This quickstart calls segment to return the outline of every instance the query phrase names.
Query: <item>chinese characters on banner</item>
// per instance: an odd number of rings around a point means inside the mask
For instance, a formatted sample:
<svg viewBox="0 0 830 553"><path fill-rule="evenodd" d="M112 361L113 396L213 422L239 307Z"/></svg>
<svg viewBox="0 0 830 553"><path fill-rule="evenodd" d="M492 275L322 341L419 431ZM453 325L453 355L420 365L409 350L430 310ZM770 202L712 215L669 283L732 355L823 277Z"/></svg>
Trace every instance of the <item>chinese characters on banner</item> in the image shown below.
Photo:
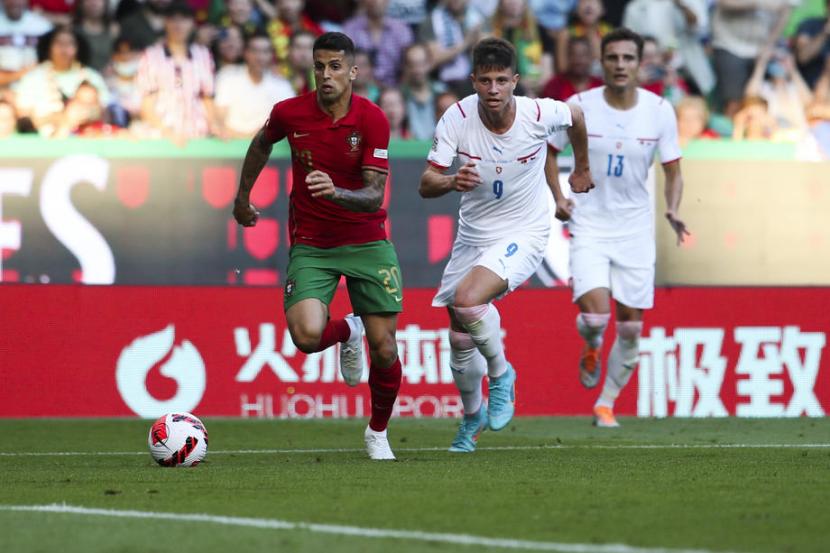
<svg viewBox="0 0 830 553"><path fill-rule="evenodd" d="M285 325L279 289L267 287L171 287L3 285L0 294L0 416L138 416L149 418L180 409L204 415L275 418L362 417L369 413L368 388L363 384L351 389L341 381L336 348L305 356L293 345ZM655 309L646 314L638 373L616 403L620 415L698 417L774 417L823 416L830 407L830 361L825 350L830 323L820 306L830 304L830 288L687 288L658 290ZM581 345L574 327L575 308L566 289L521 289L500 302L507 356L517 369L517 414L522 415L590 415L596 392L582 389L576 374ZM433 289L407 289L397 335L404 377L397 409L398 416L452 417L461 415L461 405L450 372L446 312L430 306ZM333 317L349 312L345 290L339 290L331 307ZM605 353L613 342L613 323L606 333Z"/></svg>

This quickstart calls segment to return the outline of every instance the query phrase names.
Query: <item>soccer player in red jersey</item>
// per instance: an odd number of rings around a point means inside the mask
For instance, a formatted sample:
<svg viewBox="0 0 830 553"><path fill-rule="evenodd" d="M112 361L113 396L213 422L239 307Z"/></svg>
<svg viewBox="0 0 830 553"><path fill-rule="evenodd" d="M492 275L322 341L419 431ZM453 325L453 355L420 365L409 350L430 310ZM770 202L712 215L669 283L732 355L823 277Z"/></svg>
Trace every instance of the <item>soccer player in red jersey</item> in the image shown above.
<svg viewBox="0 0 830 553"><path fill-rule="evenodd" d="M380 108L365 98L352 94L352 83L357 75L352 39L342 33L325 33L315 40L313 48L316 91L276 103L265 125L252 140L244 160L233 215L242 226L254 226L259 215L249 198L256 179L267 162L275 142L287 138L292 152L293 186L290 198L289 229L291 248L284 292L284 307L291 338L300 350L310 354L340 343L340 369L346 383L355 387L363 374L362 335L365 329L371 362L368 381L371 392L371 418L364 434L368 455L374 460L395 460L385 433L400 386L402 372L395 335L398 312L402 311L402 286L397 255L385 231L386 212L382 207L388 170L389 123ZM354 313L343 319L330 320L328 308L343 274Z"/></svg>

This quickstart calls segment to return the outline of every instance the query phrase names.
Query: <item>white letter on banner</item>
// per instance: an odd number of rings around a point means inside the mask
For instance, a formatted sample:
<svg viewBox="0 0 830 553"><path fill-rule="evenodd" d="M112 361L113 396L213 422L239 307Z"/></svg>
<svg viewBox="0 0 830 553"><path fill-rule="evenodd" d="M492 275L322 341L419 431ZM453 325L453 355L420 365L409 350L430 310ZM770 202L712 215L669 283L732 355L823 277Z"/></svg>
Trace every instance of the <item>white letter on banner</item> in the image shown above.
<svg viewBox="0 0 830 553"><path fill-rule="evenodd" d="M663 327L652 327L649 336L640 340L640 359L638 371L638 416L651 416L664 417L669 414L669 402L675 402L673 416L687 417L728 416L727 411L719 397L726 368L726 360L722 354L723 329L687 328L676 329L673 337L667 336ZM701 351L699 359L697 353L700 347Z"/></svg>
<svg viewBox="0 0 830 553"><path fill-rule="evenodd" d="M2 217L2 196L5 194L12 194L26 197L30 194L33 178L33 172L29 169L22 169L15 168L0 170L0 250L5 249L20 250L22 232L20 224L15 221L3 222ZM0 256L0 282L2 282L2 256Z"/></svg>
<svg viewBox="0 0 830 553"><path fill-rule="evenodd" d="M449 328L442 328L437 331L439 348L438 352L439 358L439 379L442 384L446 384L453 383L454 381L450 367L451 348L449 341Z"/></svg>
<svg viewBox="0 0 830 553"><path fill-rule="evenodd" d="M399 354L402 361L403 376L409 384L418 384L423 380L427 383L433 384L438 382L438 373L437 358L434 343L437 337L436 332L421 330L420 326L415 324L409 324L403 330L399 330L397 334L397 340L399 348Z"/></svg>
<svg viewBox="0 0 830 553"><path fill-rule="evenodd" d="M262 323L259 328L259 336L260 340L255 350L252 351L250 336L247 328L241 327L233 329L237 354L242 357L248 357L235 378L237 382L252 382L266 365L270 367L277 377L284 382L299 382L299 377L280 354L275 351L275 325L268 323Z"/></svg>
<svg viewBox="0 0 830 553"><path fill-rule="evenodd" d="M735 341L743 345L735 373L749 375L748 379L739 380L737 384L737 394L750 397L749 403L738 403L736 409L736 415L750 417L778 417L784 415L784 404L771 402L771 396L782 395L784 386L782 379L773 379L772 375L783 374L783 365L778 344L781 340L781 327L736 327L734 333ZM763 351L763 356L758 355Z"/></svg>
<svg viewBox="0 0 830 553"><path fill-rule="evenodd" d="M72 190L77 184L88 182L101 192L106 188L109 165L107 161L97 156L85 155L72 155L60 159L51 165L46 173L41 187L40 200L42 215L47 226L54 235L79 261L82 274L82 282L86 284L113 284L115 279L115 265L112 251L100 233L73 206L70 195Z"/></svg>
<svg viewBox="0 0 830 553"><path fill-rule="evenodd" d="M788 326L784 328L781 346L781 358L787 368L793 387L793 394L785 412L786 416L798 417L804 414L808 416L823 416L825 413L814 393L814 388L820 366L821 353L826 343L826 335L822 332L801 332L798 326ZM802 348L804 352L803 363L801 353Z"/></svg>
<svg viewBox="0 0 830 553"><path fill-rule="evenodd" d="M679 346L679 375L675 416L711 417L728 417L728 413L720 398L721 389L726 369L726 358L721 355L724 332L722 328L683 328L676 331L674 336ZM695 393L699 396L697 402L693 405ZM701 349L699 362L697 356L699 346Z"/></svg>
<svg viewBox="0 0 830 553"><path fill-rule="evenodd" d="M651 416L664 417L668 416L668 404L666 376L674 371L676 364L675 354L676 344L674 339L666 336L665 329L661 327L652 327L649 336L640 338L640 357L638 371L638 416L645 417ZM671 367L666 366L670 360L674 362Z"/></svg>

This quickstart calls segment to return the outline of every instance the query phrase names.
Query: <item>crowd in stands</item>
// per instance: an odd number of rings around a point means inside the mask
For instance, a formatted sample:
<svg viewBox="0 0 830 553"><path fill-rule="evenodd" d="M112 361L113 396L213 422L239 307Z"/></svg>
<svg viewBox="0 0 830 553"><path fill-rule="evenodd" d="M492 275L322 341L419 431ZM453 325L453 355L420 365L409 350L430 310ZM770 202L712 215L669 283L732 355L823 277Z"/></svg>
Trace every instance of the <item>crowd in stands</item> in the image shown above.
<svg viewBox="0 0 830 553"><path fill-rule="evenodd" d="M681 142L707 138L760 139L793 143L810 158L830 157L830 0L0 0L0 138L16 133L37 133L44 137L129 135L141 138L168 138L179 144L198 137L248 138L258 131L274 102L315 89L311 44L326 30L344 31L356 42L359 73L354 90L379 104L389 117L393 138L430 140L442 111L470 92L471 48L482 36L501 36L516 45L521 94L561 99L601 84L600 41L612 28L624 25L647 37L642 59L641 86L667 99L677 110Z"/></svg>

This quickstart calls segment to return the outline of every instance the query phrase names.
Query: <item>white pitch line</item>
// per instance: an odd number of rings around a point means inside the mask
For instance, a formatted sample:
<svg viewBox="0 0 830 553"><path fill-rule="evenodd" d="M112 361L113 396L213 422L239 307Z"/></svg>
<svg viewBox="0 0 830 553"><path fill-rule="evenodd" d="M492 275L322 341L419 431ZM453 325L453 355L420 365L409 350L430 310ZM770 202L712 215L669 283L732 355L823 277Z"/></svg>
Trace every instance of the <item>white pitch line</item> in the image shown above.
<svg viewBox="0 0 830 553"><path fill-rule="evenodd" d="M194 522L278 530L298 530L317 533L368 538L394 539L520 550L551 551L563 553L713 553L706 550L655 548L630 546L625 544L598 544L550 542L487 537L464 534L441 533L312 523L308 522L296 522L273 519L238 517L203 514L190 514L125 510L116 510L80 507L62 504L20 506L14 505L0 505L0 511L35 512L141 519L152 519L170 521Z"/></svg>
<svg viewBox="0 0 830 553"><path fill-rule="evenodd" d="M797 449L801 448L816 449L830 448L830 443L807 443L803 444L606 444L586 444L580 445L554 444L519 446L490 446L478 447L476 451L520 451L543 450L592 449L609 450L647 450L670 449ZM210 451L210 455L273 454L351 453L364 452L364 448L310 448L306 449L255 449ZM50 457L73 456L118 456L147 455L146 451L95 452L67 451L65 452L0 452L0 457ZM420 448L395 448L395 452L447 452L447 447L422 447Z"/></svg>

